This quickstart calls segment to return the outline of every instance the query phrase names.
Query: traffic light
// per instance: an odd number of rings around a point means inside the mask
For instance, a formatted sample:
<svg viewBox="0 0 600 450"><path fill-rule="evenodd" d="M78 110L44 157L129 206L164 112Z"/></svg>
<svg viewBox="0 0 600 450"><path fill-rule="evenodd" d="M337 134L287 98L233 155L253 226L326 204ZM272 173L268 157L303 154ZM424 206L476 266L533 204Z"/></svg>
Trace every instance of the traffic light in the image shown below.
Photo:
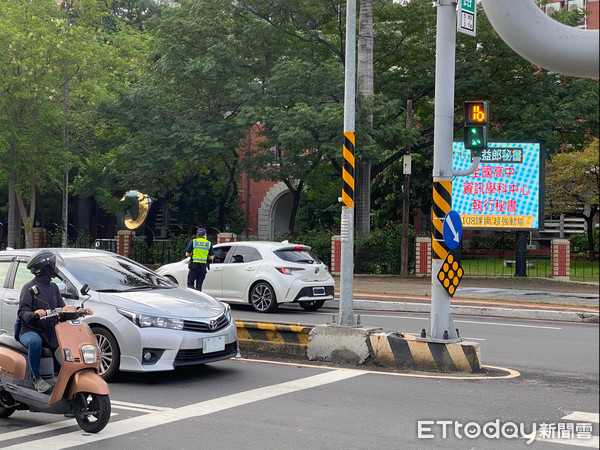
<svg viewBox="0 0 600 450"><path fill-rule="evenodd" d="M487 148L488 140L488 101L468 101L464 103L464 115L465 119L464 136L464 145L466 149L471 149L473 157L481 154L481 150Z"/></svg>

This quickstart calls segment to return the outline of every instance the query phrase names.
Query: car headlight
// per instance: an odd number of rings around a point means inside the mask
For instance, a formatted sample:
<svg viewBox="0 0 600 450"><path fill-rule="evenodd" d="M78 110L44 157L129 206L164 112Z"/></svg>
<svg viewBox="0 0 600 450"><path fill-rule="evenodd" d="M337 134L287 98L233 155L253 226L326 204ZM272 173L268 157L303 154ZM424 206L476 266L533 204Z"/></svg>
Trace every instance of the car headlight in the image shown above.
<svg viewBox="0 0 600 450"><path fill-rule="evenodd" d="M117 311L136 325L141 328L150 327L169 329L182 330L183 328L183 320L181 319L150 315L127 310L119 308L117 308Z"/></svg>
<svg viewBox="0 0 600 450"><path fill-rule="evenodd" d="M231 307L229 304L225 303L223 303L225 307L225 315L227 318L228 323L231 323L232 318L231 317Z"/></svg>
<svg viewBox="0 0 600 450"><path fill-rule="evenodd" d="M97 360L97 347L96 347L92 345L83 345L81 348L81 352L83 357L84 363L88 364L92 364L96 362Z"/></svg>

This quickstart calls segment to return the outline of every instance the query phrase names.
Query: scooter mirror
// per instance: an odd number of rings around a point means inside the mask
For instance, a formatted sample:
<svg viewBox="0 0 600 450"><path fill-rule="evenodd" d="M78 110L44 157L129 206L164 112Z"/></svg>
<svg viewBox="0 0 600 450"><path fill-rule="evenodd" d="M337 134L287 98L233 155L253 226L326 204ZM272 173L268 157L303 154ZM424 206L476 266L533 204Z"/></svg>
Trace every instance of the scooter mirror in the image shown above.
<svg viewBox="0 0 600 450"><path fill-rule="evenodd" d="M87 295L90 289L88 284L87 283L83 285L80 290L81 294L85 296L86 295Z"/></svg>

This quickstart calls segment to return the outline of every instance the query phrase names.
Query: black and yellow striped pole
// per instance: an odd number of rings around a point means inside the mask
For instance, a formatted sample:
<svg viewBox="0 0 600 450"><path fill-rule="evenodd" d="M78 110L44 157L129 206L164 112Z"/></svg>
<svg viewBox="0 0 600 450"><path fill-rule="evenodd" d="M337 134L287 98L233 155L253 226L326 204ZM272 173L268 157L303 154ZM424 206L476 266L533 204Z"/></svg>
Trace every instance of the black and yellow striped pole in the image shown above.
<svg viewBox="0 0 600 450"><path fill-rule="evenodd" d="M346 131L344 134L343 157L344 158L342 178L343 178L342 201L342 206L347 207L354 207L355 172L355 162L354 153L355 137L354 132Z"/></svg>
<svg viewBox="0 0 600 450"><path fill-rule="evenodd" d="M353 240L354 232L354 214L355 162L354 158L355 134L355 86L356 42L356 0L347 0L346 17L346 43L344 109L344 133L343 156L344 160L342 177L343 179L341 225L341 256L339 316L337 320L337 325L344 326L353 326L357 324L353 309L353 288L354 244Z"/></svg>
<svg viewBox="0 0 600 450"><path fill-rule="evenodd" d="M451 210L452 200L452 181L434 181L433 186L432 226L432 260L444 260L449 250L444 241L443 234L443 224L446 214Z"/></svg>

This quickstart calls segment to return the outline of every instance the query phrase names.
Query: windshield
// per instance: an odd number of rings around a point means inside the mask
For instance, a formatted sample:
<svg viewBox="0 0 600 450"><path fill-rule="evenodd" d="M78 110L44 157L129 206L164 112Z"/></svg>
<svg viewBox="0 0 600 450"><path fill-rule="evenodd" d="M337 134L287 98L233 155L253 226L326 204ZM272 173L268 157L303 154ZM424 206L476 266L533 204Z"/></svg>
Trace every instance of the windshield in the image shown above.
<svg viewBox="0 0 600 450"><path fill-rule="evenodd" d="M88 284L91 290L98 291L124 291L138 289L150 289L158 287L175 287L172 283L166 279L140 265L124 258L116 256L101 256L69 258L65 258L64 265L69 272L82 284Z"/></svg>
<svg viewBox="0 0 600 450"><path fill-rule="evenodd" d="M317 264L321 262L311 251L305 248L287 248L289 249L277 250L274 252L278 257L286 261L296 263Z"/></svg>

